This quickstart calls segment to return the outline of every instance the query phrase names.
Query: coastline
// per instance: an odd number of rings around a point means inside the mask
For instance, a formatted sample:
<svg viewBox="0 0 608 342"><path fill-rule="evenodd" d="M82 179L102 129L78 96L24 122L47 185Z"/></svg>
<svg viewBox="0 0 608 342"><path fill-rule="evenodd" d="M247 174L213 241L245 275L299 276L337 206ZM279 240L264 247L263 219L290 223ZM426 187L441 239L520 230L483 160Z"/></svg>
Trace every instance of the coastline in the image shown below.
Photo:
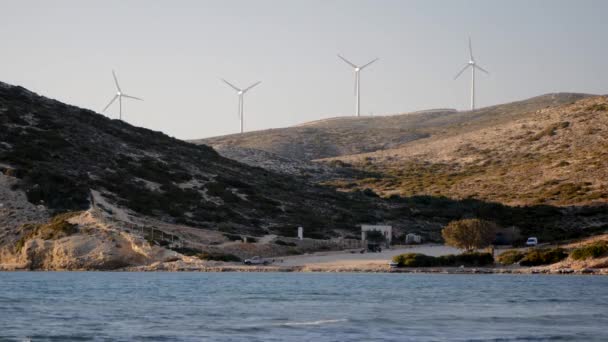
<svg viewBox="0 0 608 342"><path fill-rule="evenodd" d="M359 273L466 274L514 274L529 275L540 274L563 275L608 275L608 257L586 261L565 260L556 264L534 267L497 265L489 267L411 267L392 268L387 264L392 257L401 253L416 252L434 256L454 253L454 249L441 245L402 246L385 250L380 253L360 253L352 250L319 252L292 256L278 257L272 259L268 258L269 265L245 265L239 262L229 262L202 260L196 257L182 256L173 256L142 265L130 265L117 268L99 267L83 267L82 263L69 263L58 267L40 268L31 269L31 264L8 263L0 264L0 271L68 271L81 272L85 271L134 272L243 272L320 273ZM497 250L496 253L500 254L505 250Z"/></svg>

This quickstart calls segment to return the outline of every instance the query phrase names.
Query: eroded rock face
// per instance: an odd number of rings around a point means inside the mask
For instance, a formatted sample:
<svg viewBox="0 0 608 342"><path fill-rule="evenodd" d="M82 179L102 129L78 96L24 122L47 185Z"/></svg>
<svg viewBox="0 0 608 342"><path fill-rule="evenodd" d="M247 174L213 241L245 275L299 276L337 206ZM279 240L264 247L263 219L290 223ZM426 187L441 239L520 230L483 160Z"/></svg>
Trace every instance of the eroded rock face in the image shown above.
<svg viewBox="0 0 608 342"><path fill-rule="evenodd" d="M128 233L100 221L88 210L67 220L74 225L74 231L67 236L61 236L54 238L37 234L35 230L22 231L20 241L12 246L6 245L2 248L3 252L0 262L4 269L53 270L111 270L129 266L144 265L179 258L179 254L161 247L151 245L141 237Z"/></svg>

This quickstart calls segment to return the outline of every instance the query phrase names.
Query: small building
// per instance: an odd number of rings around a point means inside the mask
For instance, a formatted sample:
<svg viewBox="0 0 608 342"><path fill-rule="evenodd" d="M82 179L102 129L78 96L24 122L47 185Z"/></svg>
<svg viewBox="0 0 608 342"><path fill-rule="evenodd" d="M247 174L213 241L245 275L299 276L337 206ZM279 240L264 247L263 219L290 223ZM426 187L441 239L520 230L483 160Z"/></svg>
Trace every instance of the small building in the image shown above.
<svg viewBox="0 0 608 342"><path fill-rule="evenodd" d="M367 241L367 232L374 231L380 231L385 238L387 247L388 245L389 247L392 241L392 226L384 225L361 225L361 237L362 241Z"/></svg>
<svg viewBox="0 0 608 342"><path fill-rule="evenodd" d="M405 238L405 243L408 244L420 244L422 241L422 237L419 235L412 233L408 233Z"/></svg>

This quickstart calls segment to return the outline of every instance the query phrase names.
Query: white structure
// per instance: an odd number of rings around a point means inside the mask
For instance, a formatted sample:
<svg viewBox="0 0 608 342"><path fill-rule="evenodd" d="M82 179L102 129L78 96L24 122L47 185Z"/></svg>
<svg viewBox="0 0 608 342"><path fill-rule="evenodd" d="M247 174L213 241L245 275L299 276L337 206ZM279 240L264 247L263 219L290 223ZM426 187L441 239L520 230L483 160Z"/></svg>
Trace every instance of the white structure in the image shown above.
<svg viewBox="0 0 608 342"><path fill-rule="evenodd" d="M420 244L422 241L422 237L419 235L412 233L408 233L406 236L405 243L408 244Z"/></svg>
<svg viewBox="0 0 608 342"><path fill-rule="evenodd" d="M240 122L240 133L243 133L243 120L244 96L246 92L261 83L261 81L259 81L248 87L244 89L241 89L223 79L221 80L224 82L232 88L237 91L238 99L238 115Z"/></svg>
<svg viewBox="0 0 608 342"><path fill-rule="evenodd" d="M303 240L303 227L298 227L298 238L299 240Z"/></svg>
<svg viewBox="0 0 608 342"><path fill-rule="evenodd" d="M362 241L367 241L367 232L373 231L377 231L381 232L384 236L388 245L390 245L392 241L392 226L384 225L361 225L361 234Z"/></svg>
<svg viewBox="0 0 608 342"><path fill-rule="evenodd" d="M138 100L143 101L143 99L125 94L122 91L119 85L116 74L115 73L112 69L112 73L117 91L115 95L105 108L104 108L102 112L104 112L114 103L117 98L119 102L119 119L122 120L122 97L126 98Z"/></svg>
<svg viewBox="0 0 608 342"><path fill-rule="evenodd" d="M356 98L355 107L355 112L356 116L360 117L360 72L365 68L378 60L377 58L362 66L355 65L355 64L349 61L340 55L338 53L338 57L348 64L354 68L355 76L355 84L354 89Z"/></svg>
<svg viewBox="0 0 608 342"><path fill-rule="evenodd" d="M466 69L470 67L472 75L471 86L471 110L475 110L475 74L476 68L483 72L489 75L489 72L485 70L481 67L477 65L473 55L472 48L471 38L469 36L469 47L470 57L469 61L460 72L456 75L454 79L457 79Z"/></svg>

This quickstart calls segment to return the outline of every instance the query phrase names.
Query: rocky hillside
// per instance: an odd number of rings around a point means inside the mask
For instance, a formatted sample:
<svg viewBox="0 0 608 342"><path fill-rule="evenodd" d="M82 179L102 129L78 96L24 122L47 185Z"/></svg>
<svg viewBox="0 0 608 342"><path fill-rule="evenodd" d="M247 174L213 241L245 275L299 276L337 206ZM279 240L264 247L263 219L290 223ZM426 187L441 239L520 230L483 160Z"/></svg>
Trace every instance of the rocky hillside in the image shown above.
<svg viewBox="0 0 608 342"><path fill-rule="evenodd" d="M440 109L398 115L365 117L341 117L317 121L293 127L252 132L218 137L193 141L222 149L228 146L261 150L286 158L308 161L317 159L371 152L399 147L414 141L436 135L451 134L465 131L472 125L489 127L514 120L536 110L574 102L589 95L563 93L545 95L523 101L479 109L475 111L458 112L454 110Z"/></svg>
<svg viewBox="0 0 608 342"><path fill-rule="evenodd" d="M341 161L351 163L356 167L376 174L377 176L353 182L335 181L333 185L345 189L371 188L378 193L387 196L394 194L405 196L419 195L446 196L452 198L472 198L512 205L526 205L547 204L560 206L587 205L608 203L608 98L599 96L582 99L574 103L541 109L515 116L510 120L490 125L468 124L466 129L455 128L448 134L437 135L396 148L372 153L337 157Z"/></svg>
<svg viewBox="0 0 608 342"><path fill-rule="evenodd" d="M154 218L162 221L195 227L256 235L293 231L299 224L308 227L311 235L330 236L335 229L355 230L358 223L379 220L383 209L375 200L361 194L345 194L256 167L251 167L220 156L211 148L174 139L162 133L134 127L125 122L109 119L101 115L39 96L22 88L0 83L0 162L4 173L18 179L10 188L24 193L29 203L53 213L88 209L93 205L105 206L109 203L130 213ZM94 192L100 198L94 201Z"/></svg>

